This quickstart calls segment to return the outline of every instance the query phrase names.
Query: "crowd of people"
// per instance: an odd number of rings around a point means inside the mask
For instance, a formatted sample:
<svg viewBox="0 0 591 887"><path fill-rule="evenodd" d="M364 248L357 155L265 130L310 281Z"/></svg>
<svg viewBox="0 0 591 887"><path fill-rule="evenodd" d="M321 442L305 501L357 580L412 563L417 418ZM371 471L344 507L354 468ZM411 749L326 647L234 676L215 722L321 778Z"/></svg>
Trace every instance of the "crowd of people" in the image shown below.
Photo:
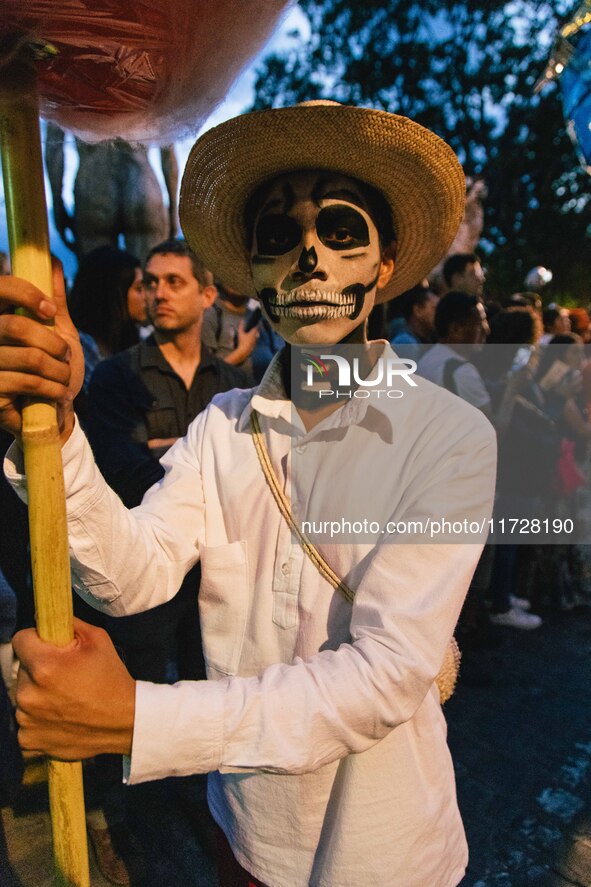
<svg viewBox="0 0 591 887"><path fill-rule="evenodd" d="M464 679L471 680L470 657L505 628L537 629L545 611L591 602L591 580L583 544L525 547L504 538L485 547L474 572L474 546L442 546L436 558L429 549L409 545L401 562L382 550L365 566L353 545L340 547L341 571L364 601L353 624L346 600L328 601L316 550L308 566L287 518L263 501L268 487L242 430L252 397L253 437L260 439L260 410L276 464L287 472L291 441L284 432L292 396L286 360L271 360L287 342L307 344L298 331L320 325L314 344L349 338L365 346L368 327L417 364L418 374L460 398L452 401L424 383L421 408L407 400L407 452L425 449L424 465L371 437L373 458L396 458L395 477L411 472L419 508L434 490L451 512L486 514L492 499L493 423L500 451L494 515L540 516L550 497L563 516L585 511L591 365L583 352L590 321L585 312L546 307L535 292L516 293L500 303L485 301L485 274L476 254L450 255L443 268L446 292L433 293L427 280L384 305L438 261L462 214L463 178L457 161L437 138L426 160L407 126L400 135L396 119L379 122L398 139L410 140L421 186L430 194L428 179L446 174L447 221L425 216L420 262L405 254L405 217L415 213L412 195L399 207L389 166L364 180L363 169L315 172L314 154L337 139L318 140L318 124L357 127L372 111L302 108L292 110L315 135L307 162L292 160L293 139L286 140L284 161L271 181L254 168L237 215L253 245L246 261L243 242L207 240L198 198L201 170L197 160L183 187L194 188L184 224L188 241L166 240L139 260L107 246L84 255L67 301L85 352L85 380L63 432L73 464L80 465L89 498L72 543L77 551L73 580L76 614L107 631L134 682L172 684L196 695L190 714L205 726L174 737L175 755L154 739L147 754L132 753L131 786L120 786L120 755L96 756L86 766L90 835L104 876L117 885L132 883L119 845L132 833L146 859L177 840L162 818L189 821L192 838L229 868L224 884L269 883L321 883L366 883L364 871L375 862L377 884L395 863L400 884L457 884L466 866L465 840L453 796L453 774L440 725L440 698L433 684L470 578L474 574L456 634L466 657ZM34 623L22 504L3 481L2 507L11 517L0 550L0 663L8 685L14 680L9 641L14 630ZM130 586L121 600L99 559L85 564L91 537L101 549L137 544L133 561L118 556L116 582ZM371 789L376 811L371 831L351 845L347 835ZM242 612L239 598L250 569L265 572L256 609ZM366 443L364 422L355 423L352 411L348 458L357 461ZM382 158L383 145L360 126L363 163ZM239 288L241 267L251 273L266 314ZM151 730L166 728L153 696L135 709L152 713ZM107 497L78 427L84 429L100 471L120 501ZM223 760L210 744L227 704ZM302 409L301 439L313 441L318 418ZM246 155L225 172L242 176L248 156L258 157L241 131ZM206 582L198 614L197 538ZM152 780L161 790L146 809L141 780ZM405 810L394 841L389 817L393 805ZM110 748L129 754L131 724ZM192 423L220 393L215 419ZM393 255L393 218L401 228L397 270ZM214 772L208 791L215 824L205 805L203 773ZM455 466L473 458L479 484ZM414 787L390 800L413 767ZM279 284L286 280L303 297L291 303ZM329 430L336 441L342 419L328 413ZM537 473L525 470L532 447L538 450ZM25 688L31 662L25 648L21 643ZM348 879L362 851L366 858L354 882ZM310 596L297 618L295 593ZM541 584L538 554L544 558L546 587ZM136 723L132 742L141 743L143 725ZM218 281L203 261L213 255ZM283 847L287 827L298 837ZM377 580L385 574L394 596ZM246 393L265 376L259 393ZM348 588L337 576L332 588ZM269 144L279 144L281 126Z"/></svg>
<svg viewBox="0 0 591 887"><path fill-rule="evenodd" d="M588 548L584 541L589 525L591 370L591 319L585 307L568 309L552 303L544 307L539 293L519 292L500 300L485 298L485 274L477 254L450 255L443 266L444 292L434 293L427 279L392 303L389 319L383 319L396 352L418 360L418 373L453 392L483 412L496 428L499 450L495 515L514 519L516 528L530 529L532 520L546 521L551 514L560 524L571 519L576 542L524 532L492 541L483 552L457 629L465 653L461 679L485 685L491 677L477 651L499 642L492 626L506 626L521 630L539 629L543 614L591 604L591 573Z"/></svg>

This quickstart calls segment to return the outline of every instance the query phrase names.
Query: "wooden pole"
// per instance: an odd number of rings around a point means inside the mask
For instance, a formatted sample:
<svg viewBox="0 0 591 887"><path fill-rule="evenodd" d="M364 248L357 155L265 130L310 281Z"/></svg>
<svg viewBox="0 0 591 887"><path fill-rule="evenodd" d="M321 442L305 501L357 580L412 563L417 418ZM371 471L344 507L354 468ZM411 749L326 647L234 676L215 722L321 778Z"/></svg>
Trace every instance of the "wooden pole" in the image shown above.
<svg viewBox="0 0 591 887"><path fill-rule="evenodd" d="M39 106L34 62L22 55L1 71L0 102L0 143L12 269L14 275L29 280L51 298L53 294L39 122ZM73 613L61 449L55 407L51 403L30 401L23 409L23 441L28 488L31 554L37 626L40 637L62 647L73 639ZM62 887L89 887L89 872L81 763L50 760L48 768L49 792L57 886Z"/></svg>

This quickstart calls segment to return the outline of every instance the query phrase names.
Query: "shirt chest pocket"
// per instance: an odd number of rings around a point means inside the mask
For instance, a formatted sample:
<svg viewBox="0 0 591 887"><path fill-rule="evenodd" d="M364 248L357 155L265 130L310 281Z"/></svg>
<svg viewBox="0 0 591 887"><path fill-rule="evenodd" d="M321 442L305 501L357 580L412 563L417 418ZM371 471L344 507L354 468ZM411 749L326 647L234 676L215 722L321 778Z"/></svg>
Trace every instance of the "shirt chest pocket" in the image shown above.
<svg viewBox="0 0 591 887"><path fill-rule="evenodd" d="M179 410L173 406L161 406L155 400L149 411L147 411L145 416L147 439L150 440L156 438L164 439L182 436L179 419Z"/></svg>
<svg viewBox="0 0 591 887"><path fill-rule="evenodd" d="M201 547L200 554L202 574L199 596L199 608L204 656L209 678L236 674L238 670L247 622L250 594L250 584L246 540L213 547Z"/></svg>

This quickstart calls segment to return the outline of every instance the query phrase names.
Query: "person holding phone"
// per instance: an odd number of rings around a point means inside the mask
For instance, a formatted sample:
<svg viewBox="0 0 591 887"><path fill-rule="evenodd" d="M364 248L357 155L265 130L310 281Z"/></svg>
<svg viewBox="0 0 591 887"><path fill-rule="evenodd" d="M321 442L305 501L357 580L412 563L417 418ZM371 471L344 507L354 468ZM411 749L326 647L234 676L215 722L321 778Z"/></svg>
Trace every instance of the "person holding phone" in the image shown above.
<svg viewBox="0 0 591 887"><path fill-rule="evenodd" d="M260 334L259 323L261 316L260 307L253 303L248 295L243 295L217 281L216 286L218 293L216 301L204 314L202 333L202 342L214 355L229 364L240 368L247 376L250 384L254 382L252 359L252 354Z"/></svg>

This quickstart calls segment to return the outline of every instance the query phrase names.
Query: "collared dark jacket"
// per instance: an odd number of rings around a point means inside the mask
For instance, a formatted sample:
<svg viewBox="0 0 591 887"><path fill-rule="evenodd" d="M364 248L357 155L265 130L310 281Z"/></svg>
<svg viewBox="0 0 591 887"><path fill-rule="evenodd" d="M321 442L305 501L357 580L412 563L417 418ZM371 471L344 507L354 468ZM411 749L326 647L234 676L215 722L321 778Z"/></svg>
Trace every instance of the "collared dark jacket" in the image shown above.
<svg viewBox="0 0 591 887"><path fill-rule="evenodd" d="M184 437L190 423L209 403L215 394L235 388L247 388L247 378L242 371L213 356L207 347L202 346L202 359L189 390L164 357L154 338L149 339L98 364L93 374L88 391L88 435L98 465L105 479L129 508L139 504L146 490L163 476L164 471L158 460L166 448L155 450L148 447L148 440Z"/></svg>

